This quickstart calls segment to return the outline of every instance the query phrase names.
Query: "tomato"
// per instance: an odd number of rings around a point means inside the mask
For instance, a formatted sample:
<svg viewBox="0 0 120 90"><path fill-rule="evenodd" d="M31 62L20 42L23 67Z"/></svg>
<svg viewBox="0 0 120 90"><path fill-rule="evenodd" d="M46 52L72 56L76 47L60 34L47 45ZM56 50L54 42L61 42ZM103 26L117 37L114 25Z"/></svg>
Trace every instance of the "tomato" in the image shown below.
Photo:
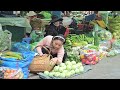
<svg viewBox="0 0 120 90"><path fill-rule="evenodd" d="M11 71L12 70L8 69L7 68L6 73L10 73Z"/></svg>
<svg viewBox="0 0 120 90"><path fill-rule="evenodd" d="M93 55L93 58L92 58L94 62L96 59L96 55Z"/></svg>
<svg viewBox="0 0 120 90"><path fill-rule="evenodd" d="M88 64L91 64L90 61L89 62L87 59L86 64L90 65Z"/></svg>
<svg viewBox="0 0 120 90"><path fill-rule="evenodd" d="M82 63L85 64L87 60L86 59L82 59Z"/></svg>
<svg viewBox="0 0 120 90"><path fill-rule="evenodd" d="M15 71L16 70L11 70L11 73L14 73Z"/></svg>
<svg viewBox="0 0 120 90"><path fill-rule="evenodd" d="M97 56L95 61L98 62L99 60L99 58Z"/></svg>
<svg viewBox="0 0 120 90"><path fill-rule="evenodd" d="M94 65L98 62L92 61L91 60L91 64Z"/></svg>

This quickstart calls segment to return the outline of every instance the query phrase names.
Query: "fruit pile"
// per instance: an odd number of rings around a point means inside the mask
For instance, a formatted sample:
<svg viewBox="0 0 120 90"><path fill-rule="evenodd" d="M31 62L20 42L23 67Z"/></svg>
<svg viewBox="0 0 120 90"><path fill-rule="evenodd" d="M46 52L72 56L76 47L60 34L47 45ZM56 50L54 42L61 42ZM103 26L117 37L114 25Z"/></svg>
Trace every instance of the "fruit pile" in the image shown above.
<svg viewBox="0 0 120 90"><path fill-rule="evenodd" d="M84 54L82 54L81 53L80 58L83 64L90 65L94 65L98 63L99 59L96 54L95 54L93 50L84 50Z"/></svg>
<svg viewBox="0 0 120 90"><path fill-rule="evenodd" d="M82 73L84 71L84 67L83 67L82 63L78 62L80 63L76 63L75 61L70 61L72 62L68 61L64 62L66 63L62 63L59 65L54 67L54 68L51 72L45 71L44 70L44 74L49 76L52 77L65 78L67 78L73 76L73 75Z"/></svg>
<svg viewBox="0 0 120 90"><path fill-rule="evenodd" d="M2 79L22 79L24 75L23 75L22 71L17 70L13 69L6 68L8 69L4 69L0 71L1 72L0 75Z"/></svg>

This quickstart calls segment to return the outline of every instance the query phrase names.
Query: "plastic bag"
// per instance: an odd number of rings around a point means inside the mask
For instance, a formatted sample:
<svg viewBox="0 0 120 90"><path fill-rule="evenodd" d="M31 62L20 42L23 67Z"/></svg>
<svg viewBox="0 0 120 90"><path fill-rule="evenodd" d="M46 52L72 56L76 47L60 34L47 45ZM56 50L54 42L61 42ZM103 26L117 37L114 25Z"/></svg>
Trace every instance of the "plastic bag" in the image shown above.
<svg viewBox="0 0 120 90"><path fill-rule="evenodd" d="M100 41L100 48L103 48L101 49L105 51L110 48L111 48L111 44L112 45L110 41L108 40L103 40L105 41Z"/></svg>
<svg viewBox="0 0 120 90"><path fill-rule="evenodd" d="M21 68L24 74L24 79L28 78L29 72L28 67L29 69L29 66L33 59L35 55L35 52L26 52L22 53L22 55L24 59L22 60L18 60L11 58L4 58L0 57L1 62L0 65L1 66L13 68Z"/></svg>
<svg viewBox="0 0 120 90"><path fill-rule="evenodd" d="M31 47L29 46L31 45L25 42L16 42L18 43L14 43L12 47L11 51L23 53L21 52L27 52L28 51L29 52Z"/></svg>
<svg viewBox="0 0 120 90"><path fill-rule="evenodd" d="M112 34L108 31L104 30L100 30L99 29L98 34L99 39L103 41L104 40L111 40L112 38Z"/></svg>
<svg viewBox="0 0 120 90"><path fill-rule="evenodd" d="M72 19L67 17L63 17L63 26L68 26L74 21Z"/></svg>
<svg viewBox="0 0 120 90"><path fill-rule="evenodd" d="M116 41L112 43L112 48L116 49L120 49L120 40L116 40Z"/></svg>
<svg viewBox="0 0 120 90"><path fill-rule="evenodd" d="M3 73L3 77L2 75L1 79L23 79L24 75L21 68L16 69L7 67L0 67L0 71L4 72Z"/></svg>
<svg viewBox="0 0 120 90"><path fill-rule="evenodd" d="M99 62L99 58L97 54L96 50L92 50L88 49L90 50L82 50L80 54L80 58L83 64L92 65L94 65L98 63Z"/></svg>
<svg viewBox="0 0 120 90"><path fill-rule="evenodd" d="M45 18L46 19L50 19L51 18L51 14L47 11L41 11L40 14L42 14Z"/></svg>
<svg viewBox="0 0 120 90"><path fill-rule="evenodd" d="M1 30L0 31L0 51L4 51L8 49L10 50L11 48L11 41L12 33L10 31L6 30L5 31Z"/></svg>
<svg viewBox="0 0 120 90"><path fill-rule="evenodd" d="M109 57L117 55L117 54L116 50L110 50L112 51L108 52L106 56Z"/></svg>

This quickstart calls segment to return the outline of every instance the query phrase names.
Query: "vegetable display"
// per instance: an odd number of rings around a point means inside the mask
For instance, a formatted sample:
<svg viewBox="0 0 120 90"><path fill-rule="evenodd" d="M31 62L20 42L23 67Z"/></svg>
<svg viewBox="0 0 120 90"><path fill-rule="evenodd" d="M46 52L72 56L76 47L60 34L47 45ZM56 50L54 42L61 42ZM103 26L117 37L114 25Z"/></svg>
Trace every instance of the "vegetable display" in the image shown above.
<svg viewBox="0 0 120 90"><path fill-rule="evenodd" d="M18 60L22 60L23 58L21 53L14 52L8 51L3 53L2 52L2 57L9 58L13 58Z"/></svg>
<svg viewBox="0 0 120 90"><path fill-rule="evenodd" d="M97 56L95 51L91 50L82 50L84 51L80 54L80 58L83 64L92 65L94 65L98 63L99 61L99 60L98 56Z"/></svg>
<svg viewBox="0 0 120 90"><path fill-rule="evenodd" d="M73 53L69 53L67 58L66 61L73 61L80 62L80 60L79 55Z"/></svg>
<svg viewBox="0 0 120 90"><path fill-rule="evenodd" d="M99 50L99 47L94 45L87 46L89 47L87 48L92 49Z"/></svg>
<svg viewBox="0 0 120 90"><path fill-rule="evenodd" d="M118 17L112 18L109 20L109 29L112 34L113 34L113 38L118 39L120 39L120 34L119 36L120 32L120 16L116 16Z"/></svg>
<svg viewBox="0 0 120 90"><path fill-rule="evenodd" d="M76 46L81 46L79 47L85 46L85 45L94 43L94 38L92 37L90 37L84 34L78 35L74 34L70 34L66 39L66 45L71 46L69 45Z"/></svg>
<svg viewBox="0 0 120 90"><path fill-rule="evenodd" d="M111 40L112 39L112 35L111 32L108 31L104 29L99 31L98 32L98 36L101 41L106 40Z"/></svg>
<svg viewBox="0 0 120 90"><path fill-rule="evenodd" d="M44 70L44 74L49 76L52 77L64 78L68 78L72 76L73 75L81 73L84 71L84 67L83 67L82 63L78 62L80 63L76 63L75 61L70 61L72 62L68 61L64 62L66 63L62 63L59 65L54 67L54 68L51 72L45 71Z"/></svg>

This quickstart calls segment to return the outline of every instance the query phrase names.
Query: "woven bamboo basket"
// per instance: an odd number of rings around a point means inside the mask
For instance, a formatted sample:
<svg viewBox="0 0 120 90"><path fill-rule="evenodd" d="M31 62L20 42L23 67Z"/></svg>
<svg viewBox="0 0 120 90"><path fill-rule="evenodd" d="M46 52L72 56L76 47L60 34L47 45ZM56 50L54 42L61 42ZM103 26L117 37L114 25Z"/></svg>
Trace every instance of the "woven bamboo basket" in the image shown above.
<svg viewBox="0 0 120 90"><path fill-rule="evenodd" d="M29 68L30 72L36 73L46 71L51 71L55 65L55 63L53 63L50 59L51 56L49 51L46 47L42 47L45 48L48 52L50 54L46 54L43 56L35 56L32 62L33 63L31 63Z"/></svg>

